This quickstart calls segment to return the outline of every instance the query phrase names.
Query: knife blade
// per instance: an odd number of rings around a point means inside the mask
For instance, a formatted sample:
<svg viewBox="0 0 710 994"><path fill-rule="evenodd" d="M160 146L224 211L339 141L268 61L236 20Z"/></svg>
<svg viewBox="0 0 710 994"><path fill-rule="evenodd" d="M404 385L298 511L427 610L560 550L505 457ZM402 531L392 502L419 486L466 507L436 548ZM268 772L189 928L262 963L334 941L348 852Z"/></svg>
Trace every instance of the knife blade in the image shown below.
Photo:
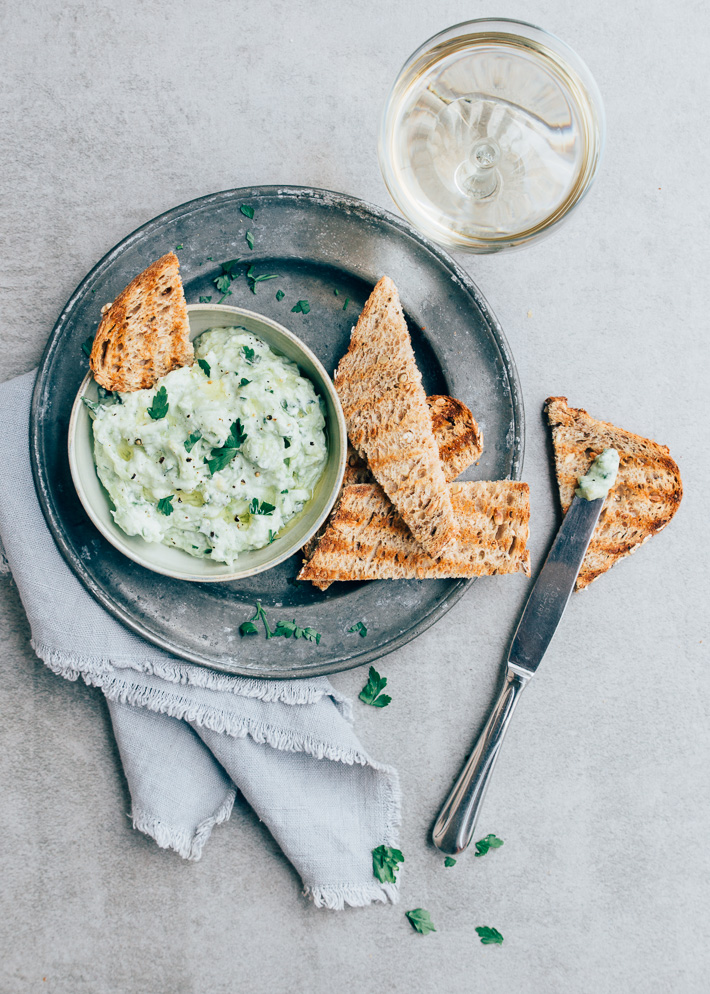
<svg viewBox="0 0 710 994"><path fill-rule="evenodd" d="M433 830L432 838L436 847L446 854L457 854L465 850L471 841L482 802L503 740L521 693L536 671L553 637L566 608L603 506L604 497L592 501L575 496L564 518L528 599L511 644L507 658L504 685L485 726L457 781L442 808Z"/></svg>

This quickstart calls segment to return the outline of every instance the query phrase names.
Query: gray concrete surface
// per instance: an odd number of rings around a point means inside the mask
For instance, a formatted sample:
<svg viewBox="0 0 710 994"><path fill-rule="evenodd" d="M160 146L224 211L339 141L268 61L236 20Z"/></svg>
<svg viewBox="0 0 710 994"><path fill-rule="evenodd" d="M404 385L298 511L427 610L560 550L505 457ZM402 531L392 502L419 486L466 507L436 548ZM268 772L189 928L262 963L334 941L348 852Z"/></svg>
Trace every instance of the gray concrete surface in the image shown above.
<svg viewBox="0 0 710 994"><path fill-rule="evenodd" d="M100 256L133 228L171 206L210 191L254 183L286 182L329 187L389 206L376 162L375 137L382 100L403 59L425 38L448 23L489 13L523 17L559 33L587 59L605 96L609 128L606 159L596 188L574 219L551 239L522 252L465 261L503 323L520 369L529 419L525 476L532 486L533 552L538 563L558 520L540 402L560 392L599 416L666 443L681 466L687 495L669 529L574 601L543 668L520 706L479 826L506 839L502 851L446 869L427 841L431 819L489 704L505 645L527 589L524 581L502 578L480 583L440 625L382 663L395 701L385 712L359 708L357 730L374 755L397 764L403 780L405 872L401 905L334 914L316 910L300 897L298 879L248 809L238 802L230 823L217 829L200 863L188 864L129 829L127 793L101 695L53 677L32 654L21 604L11 580L0 579L2 849L1 994L225 994L239 990L320 994L331 990L505 994L688 994L707 990L709 921L707 467L709 214L707 8L694 0L637 4L536 0L489 7L451 0L229 2L39 0L3 5L1 329L4 379L34 367L57 313L75 285ZM428 907L439 930L426 938L412 933L402 910ZM478 924L495 924L506 937L503 948L481 946L472 929ZM337 687L356 694L364 672L335 677Z"/></svg>

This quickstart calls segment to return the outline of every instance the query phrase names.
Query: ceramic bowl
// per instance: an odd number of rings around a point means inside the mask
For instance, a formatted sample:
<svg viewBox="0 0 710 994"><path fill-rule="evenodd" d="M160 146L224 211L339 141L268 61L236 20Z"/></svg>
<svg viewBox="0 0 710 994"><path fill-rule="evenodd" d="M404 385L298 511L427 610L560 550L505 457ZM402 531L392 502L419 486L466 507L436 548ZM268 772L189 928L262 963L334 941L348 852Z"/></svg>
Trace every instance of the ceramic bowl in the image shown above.
<svg viewBox="0 0 710 994"><path fill-rule="evenodd" d="M111 501L97 475L94 460L92 422L82 398L98 400L97 385L90 373L83 381L73 405L70 421L68 442L70 470L79 499L92 522L105 538L124 555L149 570L178 579L202 582L236 580L267 570L293 555L311 538L325 520L339 493L345 468L347 435L343 412L332 381L319 360L299 338L277 322L256 313L236 307L202 304L188 306L191 340L209 328L239 326L261 338L277 353L296 362L304 375L313 383L325 406L328 455L326 466L313 496L300 513L290 520L271 545L241 554L232 566L193 557L179 549L145 541L139 537L126 535L113 521Z"/></svg>

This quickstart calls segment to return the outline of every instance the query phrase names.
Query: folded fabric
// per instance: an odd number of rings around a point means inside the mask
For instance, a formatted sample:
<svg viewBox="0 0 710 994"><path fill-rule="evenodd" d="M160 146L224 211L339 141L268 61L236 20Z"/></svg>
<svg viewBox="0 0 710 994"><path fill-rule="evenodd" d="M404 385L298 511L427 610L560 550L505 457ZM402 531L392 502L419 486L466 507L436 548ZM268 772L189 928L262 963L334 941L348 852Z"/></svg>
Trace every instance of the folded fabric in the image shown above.
<svg viewBox="0 0 710 994"><path fill-rule="evenodd" d="M35 372L0 385L0 417L5 433L5 467L0 479L0 531L6 562L16 583L31 626L33 649L49 668L62 677L100 687L106 698L131 797L133 826L187 859L198 859L213 827L228 818L238 789L270 831L303 880L304 892L319 906L338 909L397 899L397 885L380 883L373 877L371 852L377 845L396 845L399 820L399 789L397 771L372 759L362 747L351 726L351 705L323 678L293 681L265 681L233 677L181 661L144 641L119 624L88 594L58 552L38 504L31 472L28 446L30 402Z"/></svg>

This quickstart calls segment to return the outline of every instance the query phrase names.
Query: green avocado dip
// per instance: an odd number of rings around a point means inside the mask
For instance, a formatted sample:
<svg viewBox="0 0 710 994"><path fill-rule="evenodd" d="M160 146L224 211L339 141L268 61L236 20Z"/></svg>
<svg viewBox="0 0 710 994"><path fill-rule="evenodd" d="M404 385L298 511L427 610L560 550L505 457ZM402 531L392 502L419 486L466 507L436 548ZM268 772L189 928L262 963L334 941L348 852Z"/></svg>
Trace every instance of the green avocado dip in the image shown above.
<svg viewBox="0 0 710 994"><path fill-rule="evenodd" d="M601 498L605 498L616 480L620 460L617 450L610 448L605 448L599 456L593 462L586 475L578 479L579 486L575 491L576 495L587 500L595 500Z"/></svg>
<svg viewBox="0 0 710 994"><path fill-rule="evenodd" d="M321 403L312 383L302 375L295 363L273 352L265 342L241 327L208 329L195 340L195 364L169 372L150 389L120 394L103 394L98 404L89 404L93 420L94 452L97 472L114 505L112 513L117 525L127 534L179 548L196 557L232 564L241 553L267 546L311 498L327 461L325 421Z"/></svg>

